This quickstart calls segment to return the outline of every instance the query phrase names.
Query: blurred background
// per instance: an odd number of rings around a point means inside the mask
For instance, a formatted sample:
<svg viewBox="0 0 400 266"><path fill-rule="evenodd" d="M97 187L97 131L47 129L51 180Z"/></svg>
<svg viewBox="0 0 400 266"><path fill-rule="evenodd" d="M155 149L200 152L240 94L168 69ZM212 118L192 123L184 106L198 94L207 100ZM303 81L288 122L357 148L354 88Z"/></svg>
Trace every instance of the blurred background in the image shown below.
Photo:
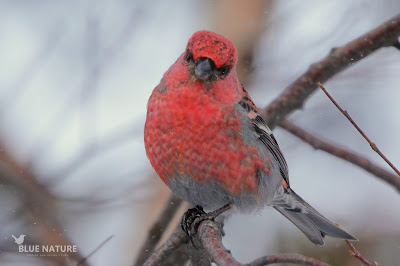
<svg viewBox="0 0 400 266"><path fill-rule="evenodd" d="M115 236L88 259L90 265L131 265L150 227L169 195L169 191L152 169L145 155L143 136L147 100L164 73L184 50L188 39L196 30L207 29L226 35L239 49L239 76L258 107L263 108L312 64L326 56L333 47L343 45L389 19L400 11L400 1L299 1L95 1L11 1L1 0L0 8L0 265L43 265L64 264L86 256L108 237ZM368 259L377 261L382 265L397 265L400 258L400 195L395 189L361 169L321 151L317 151L282 129L276 128L274 133L288 162L292 188L320 212L360 239L356 245ZM333 96L396 166L400 168L400 129L399 116L400 52L393 48L385 48L364 59L324 84ZM267 208L257 215L236 215L226 222L224 242L238 260L244 263L264 255L279 253L301 253L338 265L361 265L349 253L344 241L328 238L323 248L315 246L292 224L272 208ZM356 151L383 167L389 169L320 90L306 102L303 110L296 112L289 117L310 132ZM68 257L35 257L19 253L13 237L25 234L25 244L77 244L79 254Z"/></svg>

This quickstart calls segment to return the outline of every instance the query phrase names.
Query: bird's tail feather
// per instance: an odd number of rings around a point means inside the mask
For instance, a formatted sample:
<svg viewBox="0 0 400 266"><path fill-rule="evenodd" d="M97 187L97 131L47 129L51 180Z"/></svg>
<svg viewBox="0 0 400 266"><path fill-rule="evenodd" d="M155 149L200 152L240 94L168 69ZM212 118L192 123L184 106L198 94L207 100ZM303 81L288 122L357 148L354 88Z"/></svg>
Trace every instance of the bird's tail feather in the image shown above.
<svg viewBox="0 0 400 266"><path fill-rule="evenodd" d="M338 238L350 240L357 240L357 239L340 228L326 218L312 207L292 190L283 192L285 194L280 196L278 201L275 201L274 208L277 210L287 218L294 224L315 244L320 245L324 245L323 237L327 235Z"/></svg>

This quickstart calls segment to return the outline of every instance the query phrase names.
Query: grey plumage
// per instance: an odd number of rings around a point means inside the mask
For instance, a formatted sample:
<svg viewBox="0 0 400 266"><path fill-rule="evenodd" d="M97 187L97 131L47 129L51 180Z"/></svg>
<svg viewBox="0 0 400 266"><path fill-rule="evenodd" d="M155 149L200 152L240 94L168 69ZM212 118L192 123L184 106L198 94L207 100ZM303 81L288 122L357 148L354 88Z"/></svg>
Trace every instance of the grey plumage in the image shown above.
<svg viewBox="0 0 400 266"><path fill-rule="evenodd" d="M292 190L289 183L289 175L286 161L272 132L258 113L257 109L249 97L246 91L246 95L239 104L243 108L241 112L249 114L253 113L250 120L253 126L244 130L255 132L258 143L257 147L268 156L272 156L271 159L275 159L274 170L279 170L281 177L285 180L287 187L281 185L277 186L278 180L274 180L278 175L265 176L261 172L261 186L267 205L272 206L299 228L315 245L324 245L323 239L325 235L348 240L358 240L340 228L326 218L312 207ZM255 136L247 132L242 135L247 136ZM273 191L275 191L273 197L268 196Z"/></svg>
<svg viewBox="0 0 400 266"><path fill-rule="evenodd" d="M295 225L315 244L320 246L324 245L323 237L327 235L338 238L350 240L357 240L356 238L341 229L326 218L312 207L292 190L286 190L279 200L274 199L274 208L277 210L287 218Z"/></svg>

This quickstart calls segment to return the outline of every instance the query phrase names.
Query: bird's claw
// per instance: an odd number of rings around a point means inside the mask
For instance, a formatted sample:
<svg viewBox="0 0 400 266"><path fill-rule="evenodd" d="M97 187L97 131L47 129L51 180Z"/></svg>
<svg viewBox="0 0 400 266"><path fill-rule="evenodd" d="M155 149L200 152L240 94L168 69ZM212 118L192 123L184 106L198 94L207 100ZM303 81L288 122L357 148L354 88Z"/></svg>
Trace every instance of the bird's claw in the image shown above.
<svg viewBox="0 0 400 266"><path fill-rule="evenodd" d="M182 229L186 234L189 238L194 247L196 247L196 246L193 242L193 237L197 234L200 223L206 220L209 220L214 221L214 219L222 213L226 211L232 207L228 204L217 210L207 213L204 211L203 207L202 207L198 205L193 208L189 209L183 216L181 221L181 225Z"/></svg>
<svg viewBox="0 0 400 266"><path fill-rule="evenodd" d="M193 245L193 236L197 234L198 227L202 221L209 219L213 219L213 217L208 217L208 215L201 206L197 205L197 206L186 211L182 218L181 223L182 230L184 231L189 238Z"/></svg>

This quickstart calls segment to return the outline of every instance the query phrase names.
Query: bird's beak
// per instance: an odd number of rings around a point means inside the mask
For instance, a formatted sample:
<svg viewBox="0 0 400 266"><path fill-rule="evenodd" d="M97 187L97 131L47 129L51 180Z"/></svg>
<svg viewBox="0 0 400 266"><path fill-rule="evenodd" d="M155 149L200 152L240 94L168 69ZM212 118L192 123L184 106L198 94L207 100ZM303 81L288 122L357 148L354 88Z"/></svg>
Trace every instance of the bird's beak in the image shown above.
<svg viewBox="0 0 400 266"><path fill-rule="evenodd" d="M215 71L215 66L214 62L210 59L205 57L203 57L196 60L194 70L194 75L199 79L205 81L210 81L213 75L214 69Z"/></svg>

